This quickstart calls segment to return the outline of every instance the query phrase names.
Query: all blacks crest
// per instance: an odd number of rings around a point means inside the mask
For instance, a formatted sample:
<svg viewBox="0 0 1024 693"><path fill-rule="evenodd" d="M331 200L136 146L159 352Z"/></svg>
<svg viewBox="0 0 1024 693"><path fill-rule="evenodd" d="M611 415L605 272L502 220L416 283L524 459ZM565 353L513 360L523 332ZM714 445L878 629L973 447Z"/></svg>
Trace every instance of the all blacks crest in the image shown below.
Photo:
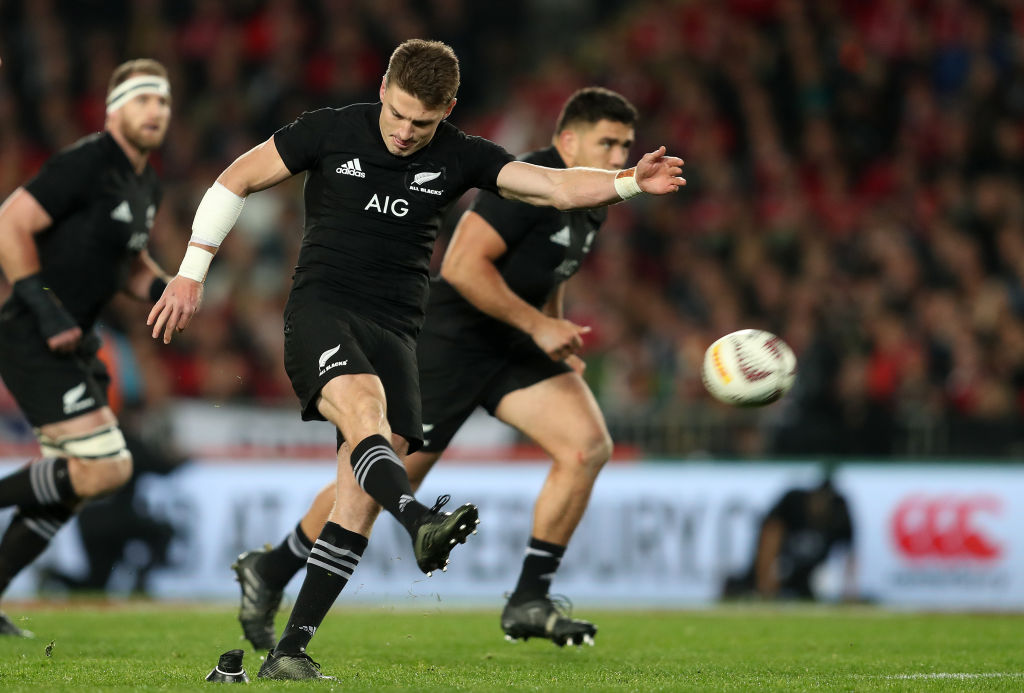
<svg viewBox="0 0 1024 693"><path fill-rule="evenodd" d="M413 164L406 175L406 186L410 191L427 195L441 196L444 192L446 184L446 170L444 166L432 165L428 162L423 164Z"/></svg>

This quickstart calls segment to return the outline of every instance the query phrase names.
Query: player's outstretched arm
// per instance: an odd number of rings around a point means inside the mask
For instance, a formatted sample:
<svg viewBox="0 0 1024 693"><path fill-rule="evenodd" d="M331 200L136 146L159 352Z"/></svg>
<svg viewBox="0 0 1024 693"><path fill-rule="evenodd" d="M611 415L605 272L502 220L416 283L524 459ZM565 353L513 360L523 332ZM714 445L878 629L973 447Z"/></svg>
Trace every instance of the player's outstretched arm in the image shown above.
<svg viewBox="0 0 1024 693"><path fill-rule="evenodd" d="M164 343L170 343L174 333L185 329L200 306L204 282L209 266L221 243L236 222L247 194L270 187L293 175L285 166L272 137L237 159L223 172L201 201L193 223L193 232L177 275L169 283L147 318L147 325L152 326L152 338L157 339L162 333Z"/></svg>
<svg viewBox="0 0 1024 693"><path fill-rule="evenodd" d="M499 172L497 183L502 196L540 206L551 206L561 210L605 206L644 193L661 195L674 192L687 183L681 176L684 160L666 154L666 149L663 145L653 152L645 154L634 168L617 171L579 167L564 169L553 169L518 161L509 162Z"/></svg>
<svg viewBox="0 0 1024 693"><path fill-rule="evenodd" d="M55 294L44 283L41 273L41 266L33 235L53 225L49 214L32 194L23 188L18 188L0 207L0 265L14 291L33 313L50 349L57 352L72 352L81 340L82 331Z"/></svg>

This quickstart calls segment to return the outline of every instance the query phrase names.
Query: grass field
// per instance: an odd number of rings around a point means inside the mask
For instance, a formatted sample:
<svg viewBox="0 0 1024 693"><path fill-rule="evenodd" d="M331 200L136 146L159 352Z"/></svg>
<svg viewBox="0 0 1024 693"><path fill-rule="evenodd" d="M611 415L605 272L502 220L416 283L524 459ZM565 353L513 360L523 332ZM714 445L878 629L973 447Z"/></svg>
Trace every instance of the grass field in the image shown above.
<svg viewBox="0 0 1024 693"><path fill-rule="evenodd" d="M593 619L600 627L596 648L560 649L545 641L510 644L502 640L495 611L335 609L328 617L309 651L338 682L283 683L254 680L260 657L247 648L245 666L253 680L249 687L351 691L520 690L543 691L742 691L758 689L794 691L1024 691L1024 615L907 614L866 608L733 606L705 611L666 612L588 611L579 615ZM36 632L35 640L0 639L0 691L195 690L222 685L203 682L222 651L242 646L231 609L134 603L111 608L89 603L38 607L10 604L7 611L18 624Z"/></svg>

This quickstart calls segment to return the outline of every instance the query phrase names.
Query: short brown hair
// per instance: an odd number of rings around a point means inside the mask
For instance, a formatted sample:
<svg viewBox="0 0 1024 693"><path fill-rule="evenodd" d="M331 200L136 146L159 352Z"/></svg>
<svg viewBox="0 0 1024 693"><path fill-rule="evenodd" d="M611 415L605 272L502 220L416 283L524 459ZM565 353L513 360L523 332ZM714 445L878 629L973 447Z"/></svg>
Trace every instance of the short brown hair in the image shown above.
<svg viewBox="0 0 1024 693"><path fill-rule="evenodd" d="M578 90L568 99L558 119L555 130L556 134L577 123L597 124L602 119L634 126L638 118L638 111L625 97L611 90L601 87L587 87Z"/></svg>
<svg viewBox="0 0 1024 693"><path fill-rule="evenodd" d="M126 61L119 65L113 72L109 82L107 96L111 94L117 86L129 79L132 75L137 74L155 75L167 79L168 73L165 67L159 62L153 59L145 58Z"/></svg>
<svg viewBox="0 0 1024 693"><path fill-rule="evenodd" d="M452 48L443 42L418 39L409 39L398 46L391 55L387 71L384 77L386 84L390 84L393 78L395 85L422 101L429 108L436 108L446 106L454 99L460 83L459 61Z"/></svg>

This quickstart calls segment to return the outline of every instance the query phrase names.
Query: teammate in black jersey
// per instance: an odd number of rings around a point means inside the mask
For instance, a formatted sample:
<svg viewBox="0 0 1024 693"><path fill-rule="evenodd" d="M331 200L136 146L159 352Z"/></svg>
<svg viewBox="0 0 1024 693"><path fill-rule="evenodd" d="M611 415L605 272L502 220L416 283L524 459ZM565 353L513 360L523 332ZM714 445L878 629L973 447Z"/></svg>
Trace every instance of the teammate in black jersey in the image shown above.
<svg viewBox="0 0 1024 693"><path fill-rule="evenodd" d="M582 378L583 360L567 351L565 335L584 334L584 329L562 318L563 283L577 271L607 213L603 208L565 212L508 200L483 191L460 221L443 261L442 274L431 286L426 319L417 346L425 437L423 449L404 458L411 484L415 490L477 405L526 434L550 453L554 463L535 507L534 528L518 583L501 620L509 638L545 637L561 645L592 643L597 627L559 612L547 593L568 542L584 512L596 476L611 454L611 440L596 401ZM524 161L554 168L582 165L614 170L624 166L633 137L637 112L624 96L593 86L576 92L566 103L557 123L552 146L523 156ZM274 616L286 583L307 561L311 535L324 524L336 497L330 485L321 491L297 527L274 550L243 553L235 567L244 592L240 618L246 636L258 649L274 646Z"/></svg>
<svg viewBox="0 0 1024 693"><path fill-rule="evenodd" d="M445 567L451 546L465 540L476 522L477 509L468 503L449 515L438 511L446 496L430 509L416 501L400 455L420 449L423 440L415 345L426 305L429 259L443 211L469 188L480 187L510 198L561 209L598 207L644 192L664 194L683 186L680 159L666 156L664 147L645 156L634 169L616 172L588 168L554 169L516 161L500 147L482 138L467 136L445 120L453 108L459 80L458 61L449 47L438 42L409 40L394 50L380 87L381 102L309 112L231 164L208 191L198 209L183 264L148 317L154 334L169 343L175 330L184 330L198 307L208 263L239 215L245 196L305 170L305 232L285 317L285 364L307 419L325 418L336 425L340 435L336 503L308 558L306 577L282 637L260 670L264 678L319 678L321 674L304 649L362 556L379 502L409 530L418 564L426 572ZM573 352L582 344L579 333L567 331L556 351Z"/></svg>
<svg viewBox="0 0 1024 693"><path fill-rule="evenodd" d="M145 250L161 194L156 174L147 162L149 153L163 142L172 109L166 70L156 61L145 59L123 63L112 74L107 96L106 130L87 137L49 159L37 175L11 195L0 208L0 264L14 291L0 310L0 375L34 429L44 456L0 481L0 507L16 506L16 512L0 544L0 591L6 588L15 575L37 557L85 499L108 493L129 480L133 464L117 421L106 401L110 377L96 354L101 342L92 329L98 313L119 290L146 301L159 298L168 279ZM0 634L26 634L0 613Z"/></svg>

